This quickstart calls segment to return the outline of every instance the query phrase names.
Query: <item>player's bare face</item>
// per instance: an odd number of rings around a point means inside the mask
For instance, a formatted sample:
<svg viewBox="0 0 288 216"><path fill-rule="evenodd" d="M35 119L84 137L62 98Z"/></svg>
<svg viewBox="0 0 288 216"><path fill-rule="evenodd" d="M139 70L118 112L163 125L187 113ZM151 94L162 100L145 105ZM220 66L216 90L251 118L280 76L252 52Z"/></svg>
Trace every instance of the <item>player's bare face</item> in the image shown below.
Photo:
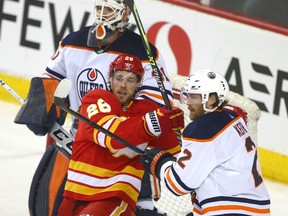
<svg viewBox="0 0 288 216"><path fill-rule="evenodd" d="M202 98L200 94L192 94L188 93L187 96L187 100L186 104L188 108L189 112L190 110L189 116L191 120L195 120L198 117L204 114L205 112L203 108L202 102Z"/></svg>
<svg viewBox="0 0 288 216"><path fill-rule="evenodd" d="M128 100L130 100L132 96L134 96L135 93L139 86L139 82L137 80L137 75L131 72L123 71L116 71L113 76L111 80L111 88L113 93L121 103L121 104L125 104Z"/></svg>

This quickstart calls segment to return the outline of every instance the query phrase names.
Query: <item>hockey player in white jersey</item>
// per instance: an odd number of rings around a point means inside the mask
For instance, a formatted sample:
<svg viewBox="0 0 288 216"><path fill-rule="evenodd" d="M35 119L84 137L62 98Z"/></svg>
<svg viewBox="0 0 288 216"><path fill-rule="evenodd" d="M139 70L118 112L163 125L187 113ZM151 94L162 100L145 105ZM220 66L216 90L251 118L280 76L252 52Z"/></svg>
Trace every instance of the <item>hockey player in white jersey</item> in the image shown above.
<svg viewBox="0 0 288 216"><path fill-rule="evenodd" d="M71 33L60 42L58 49L47 65L46 70L41 78L37 77L32 80L29 94L25 104L19 111L15 120L16 123L25 124L37 135L45 135L56 121L63 124L63 116L57 108L53 104L53 92L51 89L55 90L56 80L68 78L72 81L73 86L69 96L69 100L70 108L76 111L79 109L80 101L86 93L94 89L107 89L107 80L110 63L121 53L137 56L142 62L145 72L142 86L139 92L139 97L152 100L160 105L164 103L145 50L141 37L128 28L129 18L131 11L123 0L94 0L94 7L95 21L92 26L88 26L75 32ZM152 53L162 74L162 80L169 99L173 105L173 101L172 89L164 61L162 57L155 46L150 44ZM146 202L151 199L150 192L154 191L148 187L140 194L144 201L138 203L140 207L137 210L136 215L161 215L153 206L153 202ZM71 133L74 134L77 129L77 122L73 122Z"/></svg>
<svg viewBox="0 0 288 216"><path fill-rule="evenodd" d="M182 147L181 152L177 158L173 158L170 154L160 149L146 149L146 153L142 156L141 161L144 167L163 182L167 189L176 196L180 196L189 193L193 194L193 215L270 215L270 199L263 180L260 169L256 146L251 139L246 123L242 117L226 106L226 97L229 90L229 87L226 81L220 74L207 70L203 70L195 73L191 74L182 89L181 100L186 104L190 114L191 123L184 129L182 137Z"/></svg>

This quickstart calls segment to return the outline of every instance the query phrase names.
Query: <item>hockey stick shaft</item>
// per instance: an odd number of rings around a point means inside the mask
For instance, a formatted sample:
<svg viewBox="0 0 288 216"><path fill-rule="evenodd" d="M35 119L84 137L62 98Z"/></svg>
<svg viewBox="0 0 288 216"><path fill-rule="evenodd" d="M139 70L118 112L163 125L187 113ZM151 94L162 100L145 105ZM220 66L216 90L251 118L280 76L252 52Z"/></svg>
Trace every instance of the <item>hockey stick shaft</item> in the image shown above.
<svg viewBox="0 0 288 216"><path fill-rule="evenodd" d="M17 100L22 104L24 103L24 101L22 97L21 97L9 86L1 79L0 80L0 85L9 93Z"/></svg>
<svg viewBox="0 0 288 216"><path fill-rule="evenodd" d="M135 4L134 0L125 0L126 3L132 12L136 22L137 26L139 30L142 41L145 48L146 52L148 58L154 74L157 84L159 88L164 101L165 105L168 109L172 109L172 107L170 103L170 101L166 92L166 90L164 84L162 80L162 76L160 70L152 53L149 41L146 34L142 23L137 9Z"/></svg>
<svg viewBox="0 0 288 216"><path fill-rule="evenodd" d="M124 0L132 12L139 30L142 41L145 48L146 52L148 58L154 74L158 87L160 90L164 103L167 108L171 110L172 108L170 101L166 92L166 90L164 84L162 80L162 76L160 70L152 53L149 41L144 29L143 25L141 20L135 3L134 0ZM178 140L180 144L182 143L180 130L177 130L176 133Z"/></svg>
<svg viewBox="0 0 288 216"><path fill-rule="evenodd" d="M99 125L77 112L67 107L65 102L66 98L68 95L72 85L70 80L68 79L63 79L58 85L54 95L54 103L62 109L76 118L84 122L94 128L107 135L115 140L120 143L134 151L140 154L144 154L144 151L137 147L131 144L125 140L113 133Z"/></svg>
<svg viewBox="0 0 288 216"><path fill-rule="evenodd" d="M49 134L56 142L59 145L71 155L72 151L73 136L68 132L60 125L56 122L55 122L49 132ZM22 104L24 103L24 99L20 96L8 85L1 79L0 80L0 85L9 93Z"/></svg>

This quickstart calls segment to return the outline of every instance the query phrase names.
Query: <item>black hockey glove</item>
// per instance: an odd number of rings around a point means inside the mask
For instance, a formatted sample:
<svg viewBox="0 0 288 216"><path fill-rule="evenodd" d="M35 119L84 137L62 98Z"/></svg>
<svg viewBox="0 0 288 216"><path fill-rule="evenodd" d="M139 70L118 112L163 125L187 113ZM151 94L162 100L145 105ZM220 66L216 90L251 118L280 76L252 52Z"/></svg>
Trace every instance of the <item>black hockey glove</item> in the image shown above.
<svg viewBox="0 0 288 216"><path fill-rule="evenodd" d="M47 134L53 125L57 121L61 126L65 121L66 113L58 107L53 103L53 98L55 90L59 83L59 81L51 78L37 77L32 78L28 95L24 103L21 107L16 116L14 122L18 124L24 124L36 135L43 136Z"/></svg>
<svg viewBox="0 0 288 216"><path fill-rule="evenodd" d="M172 154L163 150L159 148L149 148L149 147L145 149L145 153L141 156L141 163L145 169L149 171L152 175L157 177L159 180L160 176L160 172L162 165L168 161L176 161L176 157L175 159Z"/></svg>

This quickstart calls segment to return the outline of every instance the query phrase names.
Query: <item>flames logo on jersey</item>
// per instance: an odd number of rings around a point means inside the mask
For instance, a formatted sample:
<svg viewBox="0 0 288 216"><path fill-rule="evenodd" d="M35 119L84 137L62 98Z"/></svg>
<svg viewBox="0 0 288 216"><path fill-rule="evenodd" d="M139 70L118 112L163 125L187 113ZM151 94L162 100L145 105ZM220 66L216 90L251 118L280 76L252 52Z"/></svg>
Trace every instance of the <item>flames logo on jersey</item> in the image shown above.
<svg viewBox="0 0 288 216"><path fill-rule="evenodd" d="M81 71L78 76L76 81L77 85L77 90L78 96L80 100L90 91L96 89L108 89L106 80L102 73L98 70L94 68L89 68Z"/></svg>

